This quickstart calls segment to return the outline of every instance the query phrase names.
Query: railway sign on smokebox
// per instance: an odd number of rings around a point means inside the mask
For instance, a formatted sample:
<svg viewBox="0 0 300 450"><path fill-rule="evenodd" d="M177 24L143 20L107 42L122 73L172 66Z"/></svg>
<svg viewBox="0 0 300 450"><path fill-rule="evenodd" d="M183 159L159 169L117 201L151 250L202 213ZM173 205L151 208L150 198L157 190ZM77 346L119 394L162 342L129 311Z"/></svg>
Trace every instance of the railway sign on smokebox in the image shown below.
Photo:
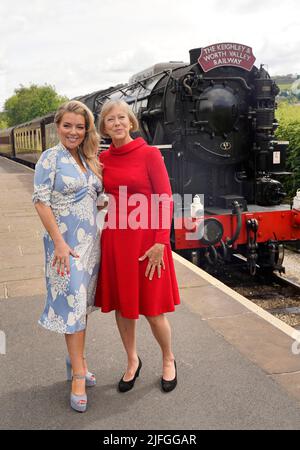
<svg viewBox="0 0 300 450"><path fill-rule="evenodd" d="M234 43L218 43L202 48L200 56L198 62L205 73L215 68L225 66L232 66L239 67L248 71L252 69L256 58L253 56L252 48L242 44Z"/></svg>

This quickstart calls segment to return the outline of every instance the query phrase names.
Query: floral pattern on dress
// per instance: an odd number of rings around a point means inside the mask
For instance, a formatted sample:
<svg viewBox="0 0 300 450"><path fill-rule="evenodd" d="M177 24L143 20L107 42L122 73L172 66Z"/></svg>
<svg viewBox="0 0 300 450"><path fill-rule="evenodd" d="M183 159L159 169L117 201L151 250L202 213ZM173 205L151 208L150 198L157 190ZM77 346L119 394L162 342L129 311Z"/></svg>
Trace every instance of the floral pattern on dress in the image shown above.
<svg viewBox="0 0 300 450"><path fill-rule="evenodd" d="M70 334L84 330L86 326L86 315L95 310L94 301L100 258L100 231L96 223L97 210L96 201L98 197L102 192L102 183L90 169L81 155L81 159L87 173L83 172L69 151L61 143L56 146L43 152L35 168L33 202L35 203L39 201L51 207L57 223L65 241L78 254L80 258L70 257L70 275L66 274L62 276L57 273L56 267L52 266L54 255L54 244L49 234L45 231L44 242L46 265L45 270L46 276L47 296L44 310L39 321L41 325L48 329L59 333Z"/></svg>

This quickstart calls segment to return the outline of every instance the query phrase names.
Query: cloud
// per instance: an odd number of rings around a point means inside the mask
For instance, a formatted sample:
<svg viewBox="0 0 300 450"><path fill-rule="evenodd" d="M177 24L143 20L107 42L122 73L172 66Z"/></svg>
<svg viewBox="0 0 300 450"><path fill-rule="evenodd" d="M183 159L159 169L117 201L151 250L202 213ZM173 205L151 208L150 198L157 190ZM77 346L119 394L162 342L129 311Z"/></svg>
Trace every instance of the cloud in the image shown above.
<svg viewBox="0 0 300 450"><path fill-rule="evenodd" d="M262 43L261 47L258 52L258 56L261 61L265 64L271 75L275 75L300 72L300 66L298 56L297 57L300 41L295 40L287 42L278 42L276 47L272 46L272 37L266 37Z"/></svg>
<svg viewBox="0 0 300 450"><path fill-rule="evenodd" d="M155 63L155 52L145 46L140 46L137 48L123 51L118 54L111 56L107 58L102 68L103 72L114 73L126 73L130 72L139 71L144 67L146 68L147 65L151 65Z"/></svg>
<svg viewBox="0 0 300 450"><path fill-rule="evenodd" d="M300 7L296 0L214 0L204 3L194 0L172 4L167 0L153 0L147 8L138 0L114 0L113 4L110 0L30 0L30 7L22 0L5 0L0 3L0 16L6 18L1 22L0 35L0 107L20 84L28 85L32 83L54 85L59 93L70 97L80 95L120 83L126 83L132 75L156 63L172 60L189 61L189 49L229 41L243 43L252 47L258 65L265 62L273 73L300 72L300 61L297 56L300 45L299 26Z"/></svg>
<svg viewBox="0 0 300 450"><path fill-rule="evenodd" d="M282 0L263 0L259 1L251 0L225 0L227 1L219 0L214 0L216 10L222 12L234 13L236 15L243 15L247 14L255 15L260 14L264 11L269 12L269 18L275 9L283 4ZM298 0L287 0L283 3L285 7L294 6L297 4ZM268 16L266 16L266 20L268 20Z"/></svg>

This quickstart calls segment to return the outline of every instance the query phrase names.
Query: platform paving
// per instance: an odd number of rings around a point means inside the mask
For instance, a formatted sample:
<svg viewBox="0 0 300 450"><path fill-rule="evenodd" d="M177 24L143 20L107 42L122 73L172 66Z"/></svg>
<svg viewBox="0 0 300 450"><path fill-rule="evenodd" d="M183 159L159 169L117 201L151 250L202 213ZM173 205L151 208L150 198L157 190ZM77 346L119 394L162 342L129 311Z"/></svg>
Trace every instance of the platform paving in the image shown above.
<svg viewBox="0 0 300 450"><path fill-rule="evenodd" d="M173 338L178 370L178 386L172 393L166 394L160 391L161 362L159 349L151 334L146 320L141 316L138 325L138 351L143 363L141 373L133 390L125 394L117 393L116 385L124 371L126 360L115 324L113 313L105 314L96 311L89 318L87 338L87 355L90 367L97 375L97 386L88 390L88 411L84 414L78 414L69 408L69 383L65 381L64 361L66 350L63 336L43 329L36 323L43 309L45 293L43 264L42 227L31 201L33 171L0 157L0 330L6 334L6 354L0 354L0 429L34 429L167 430L230 429L300 429L300 357L291 351L293 330L270 316L202 271L174 255L182 303L174 313L168 315L173 331Z"/></svg>

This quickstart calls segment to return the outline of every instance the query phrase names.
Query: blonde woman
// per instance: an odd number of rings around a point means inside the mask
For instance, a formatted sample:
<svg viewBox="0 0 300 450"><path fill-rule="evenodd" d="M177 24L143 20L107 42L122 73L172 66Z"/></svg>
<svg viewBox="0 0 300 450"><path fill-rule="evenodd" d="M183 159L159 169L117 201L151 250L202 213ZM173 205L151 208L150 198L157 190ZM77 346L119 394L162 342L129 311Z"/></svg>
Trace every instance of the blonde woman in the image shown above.
<svg viewBox="0 0 300 450"><path fill-rule="evenodd" d="M102 238L102 259L95 304L105 312L115 310L116 321L127 356L127 367L118 385L119 392L125 393L133 388L142 366L142 362L138 355L136 345L136 322L141 314L145 316L149 323L154 337L160 346L162 354L162 368L161 387L164 392L171 392L177 386L177 370L171 343L171 328L164 313L172 312L180 302L170 243L170 230L172 214L172 193L166 168L160 151L156 147L151 147L140 137L133 139L130 134L138 129L138 122L132 111L125 102L112 100L104 104L100 116L100 136L111 138L112 143L108 150L101 153L100 158L103 168L103 179L105 190L109 197L108 212ZM159 196L161 200L158 205L156 201Z"/></svg>
<svg viewBox="0 0 300 450"><path fill-rule="evenodd" d="M47 295L45 307L39 322L46 329L64 334L69 355L66 360L67 368L67 379L72 380L71 399L71 407L80 412L85 412L87 404L85 386L92 386L96 384L95 376L88 371L84 356L87 315L94 310L94 298L100 259L100 238L96 220L97 209L96 204L97 196L102 192L101 168L97 158L99 139L94 123L94 118L90 110L80 101L70 101L60 107L54 117L60 141L58 145L43 152L36 166L35 172L33 202L45 228L44 245L46 261L46 275Z"/></svg>

